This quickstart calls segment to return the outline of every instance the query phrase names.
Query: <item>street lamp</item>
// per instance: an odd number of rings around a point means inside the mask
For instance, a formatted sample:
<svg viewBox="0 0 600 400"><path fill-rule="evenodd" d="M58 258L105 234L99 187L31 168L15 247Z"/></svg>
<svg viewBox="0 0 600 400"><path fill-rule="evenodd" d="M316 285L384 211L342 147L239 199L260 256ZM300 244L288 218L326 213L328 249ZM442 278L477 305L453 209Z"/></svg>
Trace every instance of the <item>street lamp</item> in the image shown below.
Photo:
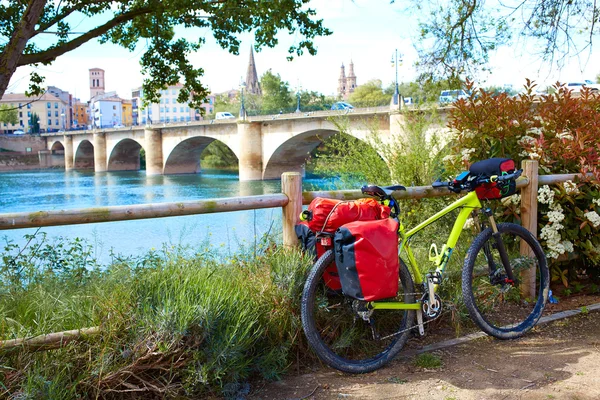
<svg viewBox="0 0 600 400"><path fill-rule="evenodd" d="M246 83L243 81L242 80L240 84L241 94L241 105L239 115L240 118L245 121L246 119L246 113L244 101L244 88L246 87Z"/></svg>
<svg viewBox="0 0 600 400"><path fill-rule="evenodd" d="M395 89L393 97L393 104L398 106L400 97L399 93L398 84L398 66L399 62L401 65L403 55L398 56L398 50L396 49L391 61L392 65L392 67L395 67Z"/></svg>
<svg viewBox="0 0 600 400"><path fill-rule="evenodd" d="M300 107L300 92L302 88L298 81L297 90L297 108L295 112L298 113L300 113L301 112Z"/></svg>

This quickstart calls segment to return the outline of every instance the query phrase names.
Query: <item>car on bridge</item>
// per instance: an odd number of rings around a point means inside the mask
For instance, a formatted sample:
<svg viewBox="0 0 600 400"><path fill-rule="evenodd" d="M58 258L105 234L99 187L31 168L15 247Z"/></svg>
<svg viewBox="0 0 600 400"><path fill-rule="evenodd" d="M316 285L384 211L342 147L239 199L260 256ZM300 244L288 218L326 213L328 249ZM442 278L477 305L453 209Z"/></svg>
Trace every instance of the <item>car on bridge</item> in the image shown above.
<svg viewBox="0 0 600 400"><path fill-rule="evenodd" d="M466 99L469 97L469 93L467 91L463 90L443 90L445 91L441 91L438 101L441 104L447 104L452 103L460 99Z"/></svg>
<svg viewBox="0 0 600 400"><path fill-rule="evenodd" d="M215 118L215 119L219 120L230 119L235 119L235 116L229 112L217 112Z"/></svg>
<svg viewBox="0 0 600 400"><path fill-rule="evenodd" d="M351 111L355 108L350 104L345 102L337 102L332 105L331 110L347 110Z"/></svg>

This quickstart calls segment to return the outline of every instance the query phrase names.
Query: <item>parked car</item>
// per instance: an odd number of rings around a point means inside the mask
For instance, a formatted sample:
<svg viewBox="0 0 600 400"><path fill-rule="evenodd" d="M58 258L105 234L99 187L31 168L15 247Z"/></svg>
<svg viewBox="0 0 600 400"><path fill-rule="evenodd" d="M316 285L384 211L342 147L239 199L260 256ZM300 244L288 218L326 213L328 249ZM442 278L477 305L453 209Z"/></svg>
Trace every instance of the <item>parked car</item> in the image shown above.
<svg viewBox="0 0 600 400"><path fill-rule="evenodd" d="M438 100L439 103L442 104L452 103L460 99L466 99L469 97L469 93L467 91L463 90L444 90L443 92L442 90Z"/></svg>
<svg viewBox="0 0 600 400"><path fill-rule="evenodd" d="M229 112L217 112L215 118L215 119L219 120L234 119L235 119L235 116Z"/></svg>
<svg viewBox="0 0 600 400"><path fill-rule="evenodd" d="M586 86L590 88L594 92L599 90L598 85L594 84L590 81L586 81L584 82L570 82L566 84L567 89L568 89L575 93L580 93L583 87Z"/></svg>
<svg viewBox="0 0 600 400"><path fill-rule="evenodd" d="M332 105L331 110L348 110L350 111L354 109L354 108L351 104L344 102L337 102Z"/></svg>
<svg viewBox="0 0 600 400"><path fill-rule="evenodd" d="M12 133L16 135L22 135L26 133L22 130L17 130Z"/></svg>

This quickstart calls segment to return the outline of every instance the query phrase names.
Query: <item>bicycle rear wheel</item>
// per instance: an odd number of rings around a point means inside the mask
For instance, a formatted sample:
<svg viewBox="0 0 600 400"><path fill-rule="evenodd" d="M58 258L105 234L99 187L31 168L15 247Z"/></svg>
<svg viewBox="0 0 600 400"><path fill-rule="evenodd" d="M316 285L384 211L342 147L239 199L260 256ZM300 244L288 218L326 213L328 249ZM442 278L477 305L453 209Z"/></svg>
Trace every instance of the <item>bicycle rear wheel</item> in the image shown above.
<svg viewBox="0 0 600 400"><path fill-rule="evenodd" d="M548 297L549 283L549 273L546 258L540 244L532 234L520 225L509 223L497 224L501 244L493 234L491 228L487 228L476 237L468 250L462 273L462 289L464 302L473 321L486 333L500 339L513 339L521 336L532 328L540 318ZM512 271L513 280L502 259L502 248L504 248L507 256L505 260Z"/></svg>
<svg viewBox="0 0 600 400"><path fill-rule="evenodd" d="M344 296L340 290L336 291L329 288L324 283L323 272L334 263L334 251L328 250L319 259L310 272L303 291L301 309L303 327L309 343L320 359L330 366L343 372L356 373L365 373L378 369L398 354L408 339L415 315L415 310L372 310L370 321L365 321L358 313L361 309L361 302ZM415 302L413 281L405 264L400 259L399 280L399 295L394 300L409 303ZM374 337L374 330L381 338Z"/></svg>

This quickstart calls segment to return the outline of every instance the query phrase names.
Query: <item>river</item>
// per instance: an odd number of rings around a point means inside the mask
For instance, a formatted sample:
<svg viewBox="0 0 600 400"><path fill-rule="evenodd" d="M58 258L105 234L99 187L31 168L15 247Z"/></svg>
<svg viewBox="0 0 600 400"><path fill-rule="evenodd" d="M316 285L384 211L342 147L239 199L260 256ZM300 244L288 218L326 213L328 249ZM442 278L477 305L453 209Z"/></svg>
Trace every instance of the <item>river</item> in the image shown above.
<svg viewBox="0 0 600 400"><path fill-rule="evenodd" d="M0 173L0 213L45 211L92 207L149 203L174 202L207 198L230 197L276 193L280 192L280 181L239 182L237 172L206 170L202 174L190 175L146 176L145 171L100 173L77 171L46 170L38 171ZM110 261L111 253L127 256L144 254L151 249L161 249L163 245L180 245L199 246L208 243L225 255L235 252L243 245L253 245L255 238L269 232L281 235L281 208L189 216L51 227L41 228L50 237L82 238L90 243L97 259L105 263ZM0 232L3 244L7 240L21 244L25 243L24 235L34 233L37 229L17 229ZM331 182L310 176L303 183L303 190L315 190L319 188L331 188Z"/></svg>

